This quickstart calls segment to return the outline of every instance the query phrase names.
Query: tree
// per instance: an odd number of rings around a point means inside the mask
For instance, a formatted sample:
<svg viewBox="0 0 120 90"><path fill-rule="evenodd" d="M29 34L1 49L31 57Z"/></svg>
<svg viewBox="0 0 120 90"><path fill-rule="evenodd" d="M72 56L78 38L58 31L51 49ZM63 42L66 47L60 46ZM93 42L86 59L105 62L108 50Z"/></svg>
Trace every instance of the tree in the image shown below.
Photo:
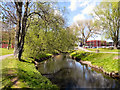
<svg viewBox="0 0 120 90"><path fill-rule="evenodd" d="M60 53L65 52L73 47L75 42L75 37L77 36L73 35L72 31L69 30L71 29L65 28L65 23L64 18L60 15L56 15L54 14L54 10L52 9L48 12L50 12L50 15L45 18L48 18L49 16L49 21L45 22L44 20L40 19L35 16L33 20L32 19L31 24L29 28L28 27L28 32L26 33L25 44L25 50L24 48L25 53L27 56L28 57L33 57L39 59L40 57L40 55L44 55L48 53L53 54L57 51L58 52ZM51 21L52 19L52 23L50 23ZM47 23L47 27L46 25ZM39 6L38 7L39 9Z"/></svg>
<svg viewBox="0 0 120 90"><path fill-rule="evenodd" d="M39 17L40 18L47 22L50 19L45 17L50 15L49 12L50 9L48 8L53 8L50 6L53 6L49 3L41 2L33 3L29 2L31 1L26 0L26 2L3 2L1 6L0 4L0 8L2 9L2 13L1 13L3 17L4 17L6 21L11 21L15 26L16 24L15 39L14 55L14 56L18 58L20 60L22 55L24 44L25 36L29 26L29 24L28 20L30 17L31 19L33 15L37 14ZM39 9L36 8L37 5L39 5ZM50 21L49 23L51 23Z"/></svg>
<svg viewBox="0 0 120 90"><path fill-rule="evenodd" d="M114 43L114 49L117 49L118 43L119 34L120 30L120 7L119 7L120 5L118 5L118 2L108 2L108 1L106 2L105 1L101 2L94 10L94 14L93 15L95 19L101 27L102 31L103 32L104 32L106 38L108 39L112 39Z"/></svg>
<svg viewBox="0 0 120 90"><path fill-rule="evenodd" d="M77 35L81 37L81 41L83 45L85 45L87 40L88 40L89 37L94 37L95 34L99 34L99 26L96 25L96 22L94 22L91 20L85 20L81 21L82 20L78 21L74 23L73 23L72 27L74 28L72 29L75 29L77 33L80 33Z"/></svg>

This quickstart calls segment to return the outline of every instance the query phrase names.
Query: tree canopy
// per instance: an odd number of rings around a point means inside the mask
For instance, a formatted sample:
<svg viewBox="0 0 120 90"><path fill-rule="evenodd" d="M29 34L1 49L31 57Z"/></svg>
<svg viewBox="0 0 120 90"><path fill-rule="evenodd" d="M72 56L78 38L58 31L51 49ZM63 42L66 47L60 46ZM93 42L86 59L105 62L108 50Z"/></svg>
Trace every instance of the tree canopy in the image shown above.
<svg viewBox="0 0 120 90"><path fill-rule="evenodd" d="M60 15L59 14L57 15L54 14L54 11L51 10L49 17L48 15L49 19L49 20L48 22L44 21L44 20L37 17L37 15L35 16L34 17L29 28L28 27L28 32L26 34L25 44L25 48L24 50L27 56L27 57L31 57L38 58L39 60L39 56L45 54L49 53L52 54L56 53L57 52L59 53L68 51L68 50L72 49L75 44L76 38L75 34L73 34L71 30L67 28L65 28L65 23L64 18ZM49 23L50 20L53 23ZM47 23L47 27L46 25Z"/></svg>
<svg viewBox="0 0 120 90"><path fill-rule="evenodd" d="M82 44L85 45L85 44L88 39L88 38L93 37L95 37L95 35L100 33L99 25L98 27L96 24L97 23L91 20L80 20L72 24L71 29L74 29L76 32L78 37L82 38L81 39Z"/></svg>
<svg viewBox="0 0 120 90"><path fill-rule="evenodd" d="M106 2L105 1L101 2L94 10L94 14L93 15L95 19L101 27L102 31L104 31L105 37L108 39L112 39L114 43L114 47L116 50L118 43L119 34L120 28L120 7L119 7L120 5L117 5L120 3L118 2Z"/></svg>
<svg viewBox="0 0 120 90"><path fill-rule="evenodd" d="M3 2L0 6L0 7L2 10L2 18L4 18L4 21L7 22L12 22L15 26L16 27L15 34L15 41L14 56L18 58L20 60L21 58L24 46L25 38L26 34L28 30L28 27L31 26L31 23L30 23L33 19L33 22L35 17L38 18L39 22L41 22L41 24L39 24L39 28L41 28L42 26L42 31L43 29L46 33L47 32L51 33L51 30L54 30L54 32L58 32L60 30L57 28L61 28L61 26L65 23L63 18L62 18L53 11L55 11L55 7L54 3L48 2L40 2L34 3L36 2L31 2L28 0L25 2ZM44 24L44 28L43 28L42 24L43 26ZM58 21L57 22L57 23L54 22ZM34 27L29 27L32 28ZM62 23L61 21L62 19ZM37 22L36 23L37 25Z"/></svg>

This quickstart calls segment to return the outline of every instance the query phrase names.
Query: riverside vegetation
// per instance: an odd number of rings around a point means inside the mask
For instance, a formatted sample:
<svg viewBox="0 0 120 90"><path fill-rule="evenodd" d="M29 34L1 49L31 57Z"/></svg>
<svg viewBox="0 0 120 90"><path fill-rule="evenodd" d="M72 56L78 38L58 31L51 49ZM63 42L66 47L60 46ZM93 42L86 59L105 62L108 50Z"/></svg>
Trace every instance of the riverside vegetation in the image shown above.
<svg viewBox="0 0 120 90"><path fill-rule="evenodd" d="M101 67L107 72L119 72L120 66L120 59L115 57L118 57L118 54L116 54L108 53L110 54L106 53L94 53L90 52L78 51L74 51L76 52L72 52L70 55L73 57L77 57L75 58L80 59L83 61L90 61L92 65L97 65L95 66Z"/></svg>
<svg viewBox="0 0 120 90"><path fill-rule="evenodd" d="M0 87L5 89L6 88L34 88L49 89L60 89L57 86L52 84L46 77L42 76L40 72L36 70L36 69L33 63L29 62L31 61L28 62L28 60L26 60L23 62L20 61L14 58L12 57L14 56L11 56L5 59L0 62L2 65L1 70L2 75L1 79L0 79L2 83L2 87Z"/></svg>

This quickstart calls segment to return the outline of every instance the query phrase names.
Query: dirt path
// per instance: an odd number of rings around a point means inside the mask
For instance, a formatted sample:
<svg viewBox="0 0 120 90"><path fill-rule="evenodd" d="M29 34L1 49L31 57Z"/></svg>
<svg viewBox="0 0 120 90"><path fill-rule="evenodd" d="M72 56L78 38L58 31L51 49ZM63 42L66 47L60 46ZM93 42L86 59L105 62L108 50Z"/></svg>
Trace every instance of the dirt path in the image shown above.
<svg viewBox="0 0 120 90"><path fill-rule="evenodd" d="M4 59L9 56L13 55L14 54L10 54L6 55L0 56L0 61Z"/></svg>

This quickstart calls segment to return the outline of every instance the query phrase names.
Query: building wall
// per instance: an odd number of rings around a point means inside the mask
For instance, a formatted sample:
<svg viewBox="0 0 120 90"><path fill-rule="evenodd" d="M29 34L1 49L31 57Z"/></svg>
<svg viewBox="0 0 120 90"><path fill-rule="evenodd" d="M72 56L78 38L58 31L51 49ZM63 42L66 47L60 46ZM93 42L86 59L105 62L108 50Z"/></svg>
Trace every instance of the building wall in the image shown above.
<svg viewBox="0 0 120 90"><path fill-rule="evenodd" d="M2 44L2 48L7 48L8 46L8 44ZM14 45L12 43L11 48L14 48Z"/></svg>
<svg viewBox="0 0 120 90"><path fill-rule="evenodd" d="M7 48L8 46L8 44L2 44L2 48Z"/></svg>
<svg viewBox="0 0 120 90"><path fill-rule="evenodd" d="M89 41L88 41L85 43L89 46L95 47L106 46L106 41L96 40L91 40ZM103 45L102 46L102 44L103 44Z"/></svg>

